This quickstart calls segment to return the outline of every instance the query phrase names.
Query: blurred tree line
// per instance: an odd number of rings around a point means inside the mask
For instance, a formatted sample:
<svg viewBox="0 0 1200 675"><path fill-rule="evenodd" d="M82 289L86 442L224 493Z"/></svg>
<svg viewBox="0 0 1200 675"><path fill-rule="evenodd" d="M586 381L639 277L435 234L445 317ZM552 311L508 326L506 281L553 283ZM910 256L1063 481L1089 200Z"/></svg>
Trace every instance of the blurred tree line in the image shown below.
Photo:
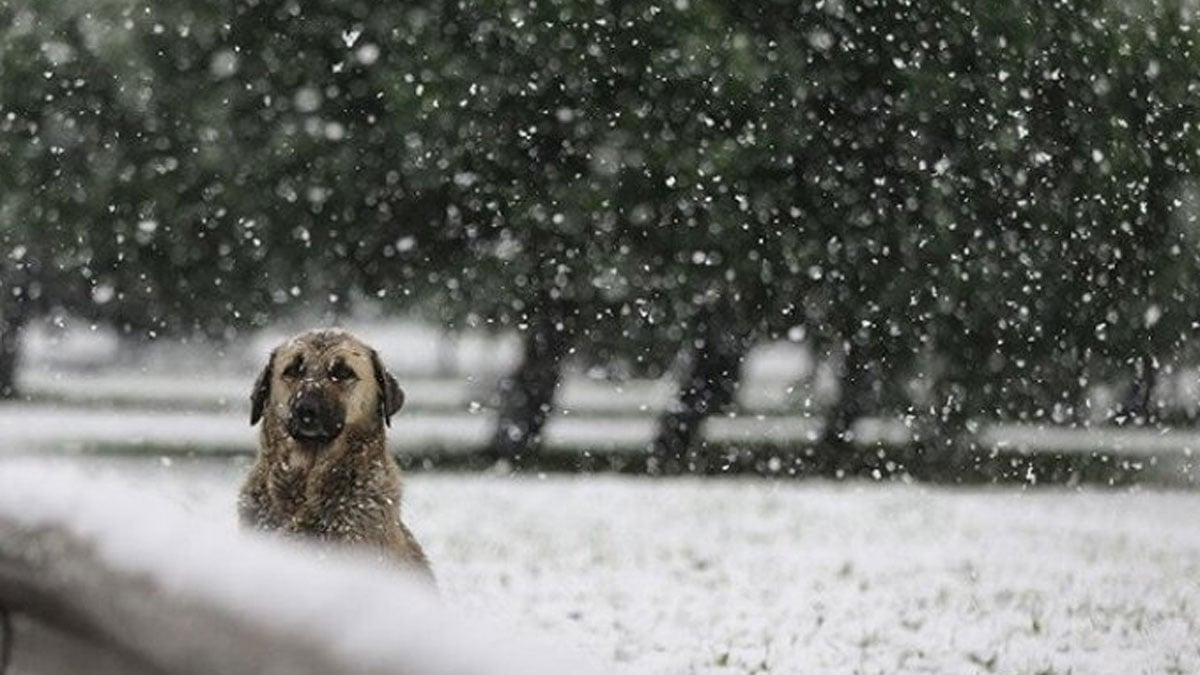
<svg viewBox="0 0 1200 675"><path fill-rule="evenodd" d="M13 396L18 333L34 316L59 308L143 337L200 333L222 339L296 312L369 298L397 311L421 313L450 328L517 329L523 338L524 363L501 383L494 455L517 460L535 450L566 361L606 365L641 374L680 373L679 398L663 415L651 457L660 470L683 470L703 460L700 423L733 404L744 355L758 341L799 339L837 368L839 387L817 449L835 463L852 454L854 421L869 414L904 418L933 453L957 451L980 422L995 420L1083 421L1088 389L1099 381L1128 384L1116 420L1152 423L1158 372L1192 361L1198 276L1196 167L1200 102L1193 8L1179 0L1153 2L995 3L958 0L768 0L756 3L679 0L664 4L566 0L390 3L278 0L124 2L120 0L0 0L0 392Z"/></svg>

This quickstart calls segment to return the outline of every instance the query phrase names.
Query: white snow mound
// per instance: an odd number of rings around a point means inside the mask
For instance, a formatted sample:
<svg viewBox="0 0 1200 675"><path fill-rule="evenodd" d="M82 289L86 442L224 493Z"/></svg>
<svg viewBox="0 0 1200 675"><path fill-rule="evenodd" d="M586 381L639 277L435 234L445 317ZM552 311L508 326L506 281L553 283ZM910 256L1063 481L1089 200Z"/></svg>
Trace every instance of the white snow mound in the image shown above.
<svg viewBox="0 0 1200 675"><path fill-rule="evenodd" d="M510 626L502 626L450 610L419 581L369 560L346 555L330 555L302 545L238 531L235 522L215 522L186 511L183 505L127 481L110 477L96 478L74 468L17 461L0 464L0 518L22 526L55 528L92 544L100 561L118 571L150 577L167 593L204 602L232 615L322 646L335 658L356 669L434 674L559 673L589 672L572 656Z"/></svg>

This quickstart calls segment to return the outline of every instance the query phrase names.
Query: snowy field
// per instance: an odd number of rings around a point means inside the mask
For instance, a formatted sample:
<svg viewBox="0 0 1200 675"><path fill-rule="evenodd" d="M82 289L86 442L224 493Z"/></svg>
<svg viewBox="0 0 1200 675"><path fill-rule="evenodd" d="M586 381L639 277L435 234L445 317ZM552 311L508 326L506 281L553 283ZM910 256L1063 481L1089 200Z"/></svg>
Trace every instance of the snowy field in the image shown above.
<svg viewBox="0 0 1200 675"><path fill-rule="evenodd" d="M1200 673L1200 492L1002 487L961 489L888 483L706 479L659 480L614 476L510 476L423 472L408 476L405 517L430 553L446 599L457 610L529 629L592 658L604 673ZM70 465L136 482L206 519L234 528L234 494L256 440L246 416L247 387L274 335L229 356L226 369L210 368L198 351L188 376L140 361L123 363L115 345L87 339L72 347L41 339L22 380L36 401L0 407L0 473L12 459ZM396 419L389 439L396 451L479 448L493 427L488 401L493 381L512 355L483 340L459 342L450 375L437 370L437 335L403 337L383 350L395 358L412 403ZM674 390L668 381L616 382L577 373L569 376L547 431L549 446L643 448L653 432L654 414L670 400ZM762 355L751 369L740 401L750 414L712 420L704 434L716 440L770 439L783 443L812 440L820 425L795 407L810 394L790 388L810 365L787 350ZM988 429L984 439L995 445L1180 458L1190 466L1200 433L1118 430L1087 432L1030 427ZM77 452L94 446L132 451L100 456ZM159 360L174 363L180 356L167 349ZM115 362L100 369L82 364Z"/></svg>
<svg viewBox="0 0 1200 675"><path fill-rule="evenodd" d="M1195 492L948 489L916 486L749 480L654 480L614 477L536 477L419 473L408 477L407 519L429 551L446 597L458 609L531 627L592 657L614 673L1177 673L1200 672L1200 496ZM247 458L220 460L130 458L50 459L136 480L204 517L234 526L233 497Z"/></svg>

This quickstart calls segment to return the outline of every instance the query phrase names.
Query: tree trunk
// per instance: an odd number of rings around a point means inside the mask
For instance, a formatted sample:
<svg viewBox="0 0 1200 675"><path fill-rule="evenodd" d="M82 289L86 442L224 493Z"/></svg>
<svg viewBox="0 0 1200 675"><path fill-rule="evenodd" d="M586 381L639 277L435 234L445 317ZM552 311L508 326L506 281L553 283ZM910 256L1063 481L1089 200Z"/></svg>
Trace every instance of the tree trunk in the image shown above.
<svg viewBox="0 0 1200 675"><path fill-rule="evenodd" d="M855 458L853 427L855 423L864 413L867 408L865 400L869 393L870 379L867 369L868 364L861 346L857 346L848 338L845 343L845 352L841 367L837 398L832 408L827 414L820 446L817 450L818 465L823 469L832 470L849 468Z"/></svg>
<svg viewBox="0 0 1200 675"><path fill-rule="evenodd" d="M1158 362L1153 356L1143 353L1134 362L1134 378L1114 419L1119 426L1127 425L1138 426L1153 424L1156 420L1157 412L1153 397L1154 390L1157 384L1158 370Z"/></svg>
<svg viewBox="0 0 1200 675"><path fill-rule="evenodd" d="M524 336L523 359L514 372L501 380L498 387L499 409L497 425L489 450L492 460L504 460L518 466L538 450L541 442L541 433L550 412L556 390L560 382L563 364L571 344L570 335L563 324L569 319L567 307L558 302L541 306L539 315L533 318Z"/></svg>
<svg viewBox="0 0 1200 675"><path fill-rule="evenodd" d="M718 312L711 309L706 311L699 325L699 336L687 353L687 371L680 388L678 398L660 418L656 437L651 446L651 470L663 473L678 473L699 468L703 443L698 434L703 421L710 415L721 411L733 403L740 375L741 365L747 348L744 340L723 330Z"/></svg>
<svg viewBox="0 0 1200 675"><path fill-rule="evenodd" d="M0 316L0 399L15 399L18 394L16 383L21 331L28 319L21 303L12 303Z"/></svg>

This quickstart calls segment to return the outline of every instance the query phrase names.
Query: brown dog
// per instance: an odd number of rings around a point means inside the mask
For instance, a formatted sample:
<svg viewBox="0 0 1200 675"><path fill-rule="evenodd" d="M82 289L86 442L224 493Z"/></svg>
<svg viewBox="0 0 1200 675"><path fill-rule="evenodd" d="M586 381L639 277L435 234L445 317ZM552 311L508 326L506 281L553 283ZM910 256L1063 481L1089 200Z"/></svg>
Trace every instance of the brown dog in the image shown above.
<svg viewBox="0 0 1200 675"><path fill-rule="evenodd" d="M239 515L244 526L311 537L321 541L350 543L368 548L380 556L431 576L427 558L400 516L401 480L399 467L387 449L384 430L405 399L394 377L385 371L375 351L345 331L330 329L304 332L276 348L258 378L251 397L251 425L262 419L259 456L240 493Z"/></svg>

